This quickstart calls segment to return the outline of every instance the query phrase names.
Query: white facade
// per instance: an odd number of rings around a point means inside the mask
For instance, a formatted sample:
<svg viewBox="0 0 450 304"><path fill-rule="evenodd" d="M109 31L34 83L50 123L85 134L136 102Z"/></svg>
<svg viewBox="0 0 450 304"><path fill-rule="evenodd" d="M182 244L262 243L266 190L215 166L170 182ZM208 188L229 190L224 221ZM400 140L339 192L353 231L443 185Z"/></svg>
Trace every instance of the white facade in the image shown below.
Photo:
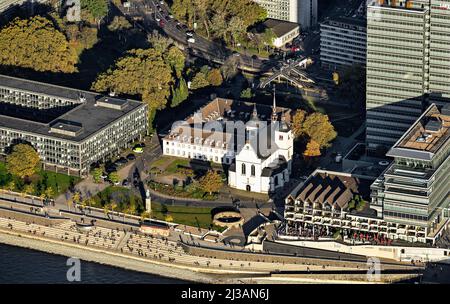
<svg viewBox="0 0 450 304"><path fill-rule="evenodd" d="M297 23L301 25L302 29L306 29L315 26L317 23L317 0L253 0L257 3L262 7L266 9L268 17L269 18L292 22Z"/></svg>
<svg viewBox="0 0 450 304"><path fill-rule="evenodd" d="M274 38L273 42L273 46L277 48L281 48L282 47L293 40L294 39L299 36L300 32L300 31L299 27L296 28L279 37Z"/></svg>
<svg viewBox="0 0 450 304"><path fill-rule="evenodd" d="M206 124L194 125L191 117L187 119L185 127L174 127L170 134L163 139L163 155L209 161L229 166L228 182L229 186L240 190L264 193L268 193L284 185L289 179L293 154L293 135L286 120L288 110L277 108L275 102L271 112L269 107L260 105L261 108L265 107L266 112L259 117L255 105L249 121L245 124L241 121L233 120L227 122L237 123L235 127L239 134L234 134L234 131L223 131L209 132ZM216 99L200 111L211 122L224 125L227 121L226 117L232 118L233 107L242 107L242 103L226 100ZM251 113L240 111L238 116L248 118ZM281 122L277 120L280 114L282 116ZM226 113L230 113L228 117Z"/></svg>

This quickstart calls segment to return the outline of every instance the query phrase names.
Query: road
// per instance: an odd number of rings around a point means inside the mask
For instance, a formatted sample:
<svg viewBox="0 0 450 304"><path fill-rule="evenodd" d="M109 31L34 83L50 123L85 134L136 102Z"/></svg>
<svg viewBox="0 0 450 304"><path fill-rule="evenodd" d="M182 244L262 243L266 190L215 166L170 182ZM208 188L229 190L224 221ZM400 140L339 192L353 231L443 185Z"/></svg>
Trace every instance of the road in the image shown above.
<svg viewBox="0 0 450 304"><path fill-rule="evenodd" d="M169 18L170 12L166 4L161 4L157 1L151 0L133 0L130 8L119 7L123 14L128 16L133 19L139 21L138 26L150 34L155 28L159 28L175 41L181 44L188 49L189 53L194 56L203 58L216 63L223 64L229 57L235 57L239 69L251 72L264 72L268 71L277 64L277 60L272 60L262 59L254 55L250 56L245 54L234 52L220 44L211 41L195 33L193 35L195 42L188 42L188 37L186 33L188 30L187 26L182 24L173 18Z"/></svg>

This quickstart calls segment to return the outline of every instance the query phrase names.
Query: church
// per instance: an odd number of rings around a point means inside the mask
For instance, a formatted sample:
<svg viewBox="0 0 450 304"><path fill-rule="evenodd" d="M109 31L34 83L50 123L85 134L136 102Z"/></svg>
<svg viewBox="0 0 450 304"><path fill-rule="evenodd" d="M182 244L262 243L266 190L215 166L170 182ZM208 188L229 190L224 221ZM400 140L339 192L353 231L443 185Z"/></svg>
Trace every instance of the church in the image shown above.
<svg viewBox="0 0 450 304"><path fill-rule="evenodd" d="M222 164L228 171L228 185L233 188L251 192L270 193L284 186L289 180L292 168L293 148L293 136L290 126L292 114L290 109L275 106L277 102L274 97L272 106L236 101L228 99L216 98L178 125L173 125L171 131L163 140L163 154L173 156L209 161Z"/></svg>

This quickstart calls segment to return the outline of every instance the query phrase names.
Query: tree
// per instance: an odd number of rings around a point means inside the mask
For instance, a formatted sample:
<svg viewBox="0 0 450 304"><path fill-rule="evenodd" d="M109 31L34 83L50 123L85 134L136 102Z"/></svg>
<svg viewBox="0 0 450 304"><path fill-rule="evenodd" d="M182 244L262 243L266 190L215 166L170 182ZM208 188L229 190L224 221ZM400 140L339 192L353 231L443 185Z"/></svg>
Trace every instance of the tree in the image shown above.
<svg viewBox="0 0 450 304"><path fill-rule="evenodd" d="M170 214L167 214L165 217L165 221L168 222L173 222L174 219L173 218Z"/></svg>
<svg viewBox="0 0 450 304"><path fill-rule="evenodd" d="M100 183L101 181L101 177L103 173L103 172L102 168L98 167L93 170L93 178L95 183Z"/></svg>
<svg viewBox="0 0 450 304"><path fill-rule="evenodd" d="M15 190L16 186L16 185L14 181L10 181L7 185L7 190L12 192L13 191Z"/></svg>
<svg viewBox="0 0 450 304"><path fill-rule="evenodd" d="M316 157L321 155L320 148L319 144L315 141L314 140L310 140L307 145L306 149L303 154L304 156L309 157Z"/></svg>
<svg viewBox="0 0 450 304"><path fill-rule="evenodd" d="M262 40L263 44L264 44L268 47L273 45L274 40L276 37L275 33L274 32L271 28L266 28L262 35Z"/></svg>
<svg viewBox="0 0 450 304"><path fill-rule="evenodd" d="M81 193L77 191L72 195L72 202L76 204L79 204L81 201Z"/></svg>
<svg viewBox="0 0 450 304"><path fill-rule="evenodd" d="M240 36L244 34L246 29L244 22L239 16L233 16L230 20L228 25L228 29L230 33L233 43L235 47L237 43Z"/></svg>
<svg viewBox="0 0 450 304"><path fill-rule="evenodd" d="M313 140L319 144L320 148L326 147L330 147L330 143L335 137L336 139L337 134L327 115L320 113L316 112L308 116L305 120L303 126L304 131L309 137L309 138Z"/></svg>
<svg viewBox="0 0 450 304"><path fill-rule="evenodd" d="M157 51L158 53L162 54L166 52L169 48L169 46L173 44L173 40L170 38L166 36L161 35L157 30L155 30L150 34L148 34L147 39L153 49Z"/></svg>
<svg viewBox="0 0 450 304"><path fill-rule="evenodd" d="M75 48L71 48L67 40L66 36L55 28L51 21L41 16L36 16L29 19L22 19L16 18L8 25L0 30L0 65L17 67L28 68L41 72L53 72L72 73L76 71L76 65L78 58Z"/></svg>
<svg viewBox="0 0 450 304"><path fill-rule="evenodd" d="M181 77L183 70L185 66L186 57L184 53L177 47L175 46L171 46L168 50L166 55L164 56L165 60L171 67L175 73L176 77L179 78Z"/></svg>
<svg viewBox="0 0 450 304"><path fill-rule="evenodd" d="M210 85L214 86L218 86L222 85L223 81L223 78L221 74L220 69L215 68L215 69L210 70L207 76L207 79Z"/></svg>
<svg viewBox="0 0 450 304"><path fill-rule="evenodd" d="M242 90L240 94L240 98L247 99L249 99L253 97L252 89L251 88L247 88L243 90Z"/></svg>
<svg viewBox="0 0 450 304"><path fill-rule="evenodd" d="M210 194L218 192L221 188L223 183L222 180L221 175L216 172L212 170L209 170L200 180L200 185L202 189Z"/></svg>
<svg viewBox="0 0 450 304"><path fill-rule="evenodd" d="M107 13L108 11L108 1L106 0L81 0L81 7L82 9L86 9L94 18L98 23Z"/></svg>
<svg viewBox="0 0 450 304"><path fill-rule="evenodd" d="M209 84L208 80L206 79L206 75L202 72L198 72L194 77L191 82L191 89L195 90L198 89L203 88L208 86Z"/></svg>
<svg viewBox="0 0 450 304"><path fill-rule="evenodd" d="M48 187L48 189L47 187L44 193L44 197L47 199L53 198L55 194L55 193L52 187Z"/></svg>
<svg viewBox="0 0 450 304"><path fill-rule="evenodd" d="M6 162L7 170L12 174L17 176L21 178L29 177L36 173L40 166L40 160L39 155L33 147L29 145L25 144L17 144L12 148L12 152L6 158Z"/></svg>
<svg viewBox="0 0 450 304"><path fill-rule="evenodd" d="M117 172L115 171L113 172L112 172L108 174L108 178L113 184L117 184L119 181L119 176Z"/></svg>
<svg viewBox="0 0 450 304"><path fill-rule="evenodd" d="M142 96L142 100L149 105L149 116L150 124L156 110L165 108L170 92L171 85L174 81L171 68L164 60L162 54L153 49L136 49L130 51L116 62L114 66L105 73L100 74L92 85L92 89L100 92L113 91L116 93L122 93L132 95L138 95Z"/></svg>
<svg viewBox="0 0 450 304"><path fill-rule="evenodd" d="M179 82L177 87L173 90L172 94L172 98L171 107L173 108L177 106L187 99L189 95L188 87L186 81L182 77Z"/></svg>
<svg viewBox="0 0 450 304"><path fill-rule="evenodd" d="M112 20L108 26L108 30L112 31L113 32L117 31L121 31L132 28L132 26L126 18L121 16L114 16L113 20Z"/></svg>
<svg viewBox="0 0 450 304"><path fill-rule="evenodd" d="M32 184L28 184L24 187L24 191L26 194L30 194L30 195L34 194L34 186Z"/></svg>
<svg viewBox="0 0 450 304"><path fill-rule="evenodd" d="M302 110L298 109L294 115L293 117L292 124L292 128L291 126L294 136L297 138L304 134L304 124L306 116L306 112Z"/></svg>

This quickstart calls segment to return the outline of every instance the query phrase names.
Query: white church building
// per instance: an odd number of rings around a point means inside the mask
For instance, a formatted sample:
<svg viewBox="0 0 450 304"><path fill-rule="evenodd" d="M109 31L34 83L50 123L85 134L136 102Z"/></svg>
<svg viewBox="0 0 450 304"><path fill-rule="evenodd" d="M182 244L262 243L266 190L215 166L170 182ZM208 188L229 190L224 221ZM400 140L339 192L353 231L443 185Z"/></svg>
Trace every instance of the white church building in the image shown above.
<svg viewBox="0 0 450 304"><path fill-rule="evenodd" d="M225 99L217 98L177 125L173 125L169 135L163 138L163 154L165 155L209 161L222 164L228 169L228 186L241 190L262 193L270 193L283 186L288 182L292 167L293 147L293 135L289 125L291 118L291 110L276 106L275 97L272 107L263 105Z"/></svg>

